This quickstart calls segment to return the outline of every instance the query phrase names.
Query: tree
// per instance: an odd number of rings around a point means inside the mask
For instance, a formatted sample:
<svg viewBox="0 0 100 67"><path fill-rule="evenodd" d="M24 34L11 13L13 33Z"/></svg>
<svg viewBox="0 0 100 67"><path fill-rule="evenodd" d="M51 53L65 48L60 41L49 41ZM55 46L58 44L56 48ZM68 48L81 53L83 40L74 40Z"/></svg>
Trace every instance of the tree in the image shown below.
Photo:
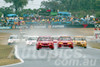
<svg viewBox="0 0 100 67"><path fill-rule="evenodd" d="M21 16L25 15L23 14L28 14L29 15L34 13L35 12L31 9L24 9L20 11L18 11L18 15Z"/></svg>
<svg viewBox="0 0 100 67"><path fill-rule="evenodd" d="M0 18L2 16L2 12L0 12Z"/></svg>
<svg viewBox="0 0 100 67"><path fill-rule="evenodd" d="M71 11L75 11L86 10L90 10L94 11L97 7L94 5L97 3L98 7L99 6L99 2L98 1L100 0L52 0L48 1L42 1L41 4L42 7L47 8L58 9L62 11L67 11L65 10ZM97 1L97 2L96 2L96 1Z"/></svg>
<svg viewBox="0 0 100 67"><path fill-rule="evenodd" d="M7 16L7 14L12 14L13 13L13 9L12 9L9 7L2 7L1 9L0 7L0 12L1 12L5 15L3 16Z"/></svg>
<svg viewBox="0 0 100 67"><path fill-rule="evenodd" d="M59 3L57 1L51 0L53 1L42 1L41 4L41 8L52 9L53 11L57 11L59 8L60 7L61 7Z"/></svg>
<svg viewBox="0 0 100 67"><path fill-rule="evenodd" d="M28 4L28 0L3 0L7 3L13 3L14 9L15 7L15 11L17 14L17 11L21 9Z"/></svg>

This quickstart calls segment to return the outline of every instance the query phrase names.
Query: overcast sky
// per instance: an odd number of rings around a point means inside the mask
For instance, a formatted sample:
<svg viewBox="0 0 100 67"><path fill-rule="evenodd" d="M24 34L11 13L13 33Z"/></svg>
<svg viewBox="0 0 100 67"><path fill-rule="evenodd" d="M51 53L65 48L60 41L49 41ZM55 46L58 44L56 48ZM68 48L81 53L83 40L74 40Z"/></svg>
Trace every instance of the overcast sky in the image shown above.
<svg viewBox="0 0 100 67"><path fill-rule="evenodd" d="M24 9L29 8L33 9L36 8L36 9L40 7L41 1L45 1L43 0L35 0L33 1L29 1L28 5L24 7L26 8ZM7 3L6 4L4 0L0 0L0 7L5 6L5 7L9 7L11 5L13 4ZM46 1L48 0L44 0Z"/></svg>

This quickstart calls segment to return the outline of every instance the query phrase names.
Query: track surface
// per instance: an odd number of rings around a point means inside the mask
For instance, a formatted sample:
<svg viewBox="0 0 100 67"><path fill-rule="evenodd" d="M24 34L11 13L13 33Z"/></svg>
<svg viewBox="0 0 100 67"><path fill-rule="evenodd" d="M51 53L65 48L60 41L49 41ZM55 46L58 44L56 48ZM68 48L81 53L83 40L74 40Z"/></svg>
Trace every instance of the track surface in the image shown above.
<svg viewBox="0 0 100 67"><path fill-rule="evenodd" d="M55 43L55 48L54 50L46 49L36 50L36 46L35 45L33 46L28 46L24 43L26 42L22 42L18 44L15 44L19 47L17 48L18 50L18 54L24 61L24 63L18 65L12 66L9 67L100 67L100 50L94 49L88 46L87 49L85 49L81 47L76 47L73 49L68 48L64 48L58 49L56 44ZM22 30L22 31L27 33L28 35L43 36L49 36L47 35L51 36L49 35L56 36L63 35L78 36L82 35L85 36L92 36L94 35L93 30L92 28L80 28L82 29L74 28L69 28L65 29L36 29L26 30ZM20 31L18 30L14 31L16 30L0 30L0 32L8 32L14 34L19 34Z"/></svg>
<svg viewBox="0 0 100 67"><path fill-rule="evenodd" d="M93 28L66 28L52 29L47 29L49 28L45 29L46 28L42 29L34 29L36 28L32 29L20 30L0 30L0 32L4 32L16 34L18 35L20 32L24 32L30 35L44 36L49 36L47 35L51 36L49 35L54 36L59 36L62 35L60 36L64 35L77 36L82 36L80 35L87 36L93 36L94 35L94 31Z"/></svg>

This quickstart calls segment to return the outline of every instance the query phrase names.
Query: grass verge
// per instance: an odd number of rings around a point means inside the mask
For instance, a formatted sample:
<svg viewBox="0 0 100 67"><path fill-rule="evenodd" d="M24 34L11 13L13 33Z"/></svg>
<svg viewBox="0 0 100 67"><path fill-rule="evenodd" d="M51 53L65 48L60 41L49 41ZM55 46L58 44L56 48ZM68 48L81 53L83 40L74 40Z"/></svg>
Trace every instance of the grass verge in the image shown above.
<svg viewBox="0 0 100 67"><path fill-rule="evenodd" d="M100 43L91 41L88 42L89 46L91 46L93 48L100 49Z"/></svg>
<svg viewBox="0 0 100 67"><path fill-rule="evenodd" d="M5 65L13 64L16 63L20 62L20 60L15 58L14 51L14 46L12 46L12 47L7 45L7 41L10 35L11 34L4 33L0 33L0 66ZM13 52L12 53L12 51L13 51Z"/></svg>

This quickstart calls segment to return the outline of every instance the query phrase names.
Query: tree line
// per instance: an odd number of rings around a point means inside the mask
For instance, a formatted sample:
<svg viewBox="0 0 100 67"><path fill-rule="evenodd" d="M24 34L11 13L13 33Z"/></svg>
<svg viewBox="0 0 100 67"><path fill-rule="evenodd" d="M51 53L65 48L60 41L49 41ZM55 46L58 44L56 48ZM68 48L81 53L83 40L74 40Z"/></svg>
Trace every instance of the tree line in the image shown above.
<svg viewBox="0 0 100 67"><path fill-rule="evenodd" d="M43 1L42 0L41 5L39 9L23 9L28 3L29 0L3 0L7 3L11 3L13 4L9 7L4 7L0 8L0 17L3 13L4 15L5 16L10 13L15 13L19 15L20 16L22 16L24 14L31 14L36 13L34 14L41 13L39 14L46 13L46 10L50 9L54 12L61 11L65 11L72 12L74 14L78 13L79 15L91 13L92 14L97 14L99 18L100 16L100 8L99 10L100 6L100 0L53 0ZM38 11L41 10L43 11Z"/></svg>
<svg viewBox="0 0 100 67"><path fill-rule="evenodd" d="M41 4L41 8L51 9L56 12L59 11L66 11L70 12L74 14L84 15L89 14L97 14L98 17L100 17L100 0L50 0L46 1L42 1Z"/></svg>
<svg viewBox="0 0 100 67"><path fill-rule="evenodd" d="M56 11L58 10L63 11L67 11L65 10L70 11L74 11L87 10L91 10L95 11L95 10L99 9L100 5L99 6L100 2L99 0L50 0L48 1L42 1L41 3L41 7L46 8L52 9ZM98 4L98 2L99 2L99 3Z"/></svg>

